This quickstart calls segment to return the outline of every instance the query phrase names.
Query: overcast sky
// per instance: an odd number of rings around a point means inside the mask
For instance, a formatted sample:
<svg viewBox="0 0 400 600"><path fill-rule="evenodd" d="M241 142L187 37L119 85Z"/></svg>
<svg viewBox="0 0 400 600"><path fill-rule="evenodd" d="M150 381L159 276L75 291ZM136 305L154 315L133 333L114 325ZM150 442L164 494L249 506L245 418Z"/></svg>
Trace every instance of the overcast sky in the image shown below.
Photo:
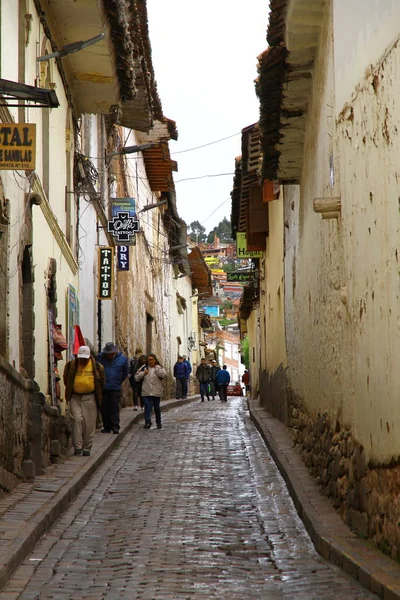
<svg viewBox="0 0 400 600"><path fill-rule="evenodd" d="M231 135L240 133L241 129L257 121L259 116L259 105L254 89L254 80L257 75L257 56L267 47L266 32L268 21L268 0L251 0L245 3L240 0L205 0L198 2L191 0L148 0L149 27L156 81L165 116L176 121L180 139L170 142L171 157L178 161L178 172L174 174L179 214L188 224L197 219L210 231L225 216L230 219L230 193L232 189L233 175L184 181L180 180L212 174L233 173L235 157L241 154L240 135L195 151L178 153Z"/></svg>

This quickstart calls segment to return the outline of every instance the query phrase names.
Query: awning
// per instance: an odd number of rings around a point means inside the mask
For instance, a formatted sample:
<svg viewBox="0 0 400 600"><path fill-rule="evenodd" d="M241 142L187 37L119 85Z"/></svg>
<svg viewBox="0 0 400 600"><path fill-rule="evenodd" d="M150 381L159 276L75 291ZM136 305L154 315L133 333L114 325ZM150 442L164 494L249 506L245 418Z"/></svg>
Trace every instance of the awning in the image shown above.
<svg viewBox="0 0 400 600"><path fill-rule="evenodd" d="M114 113L120 124L138 131L149 131L154 120L163 118L160 100L158 96L152 63L145 0L79 0L78 2L70 0L34 0L38 13L46 16L42 22L47 29L46 33L51 40L52 51L58 51L80 40L87 40L105 33L104 39L80 51L68 54L62 59L55 59L64 72L72 93L72 98L77 114L107 114Z"/></svg>
<svg viewBox="0 0 400 600"><path fill-rule="evenodd" d="M192 275L192 282L193 288L197 288L198 292L203 296L211 296L212 292L211 277L211 272L200 250L196 245L192 250L188 256L188 258Z"/></svg>

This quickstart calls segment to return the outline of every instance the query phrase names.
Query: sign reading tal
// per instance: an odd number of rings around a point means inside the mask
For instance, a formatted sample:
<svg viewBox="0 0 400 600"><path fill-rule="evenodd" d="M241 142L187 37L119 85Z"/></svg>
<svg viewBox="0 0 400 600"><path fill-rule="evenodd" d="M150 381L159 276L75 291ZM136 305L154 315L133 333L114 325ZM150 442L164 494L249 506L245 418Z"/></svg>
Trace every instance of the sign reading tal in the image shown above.
<svg viewBox="0 0 400 600"><path fill-rule="evenodd" d="M36 166L36 124L18 123L0 123L0 170L34 170Z"/></svg>
<svg viewBox="0 0 400 600"><path fill-rule="evenodd" d="M99 282L98 289L98 299L103 300L112 299L112 295L114 282L113 257L114 256L112 247L98 247L98 278Z"/></svg>
<svg viewBox="0 0 400 600"><path fill-rule="evenodd" d="M117 270L120 271L129 271L129 246L128 246L121 245L117 246Z"/></svg>

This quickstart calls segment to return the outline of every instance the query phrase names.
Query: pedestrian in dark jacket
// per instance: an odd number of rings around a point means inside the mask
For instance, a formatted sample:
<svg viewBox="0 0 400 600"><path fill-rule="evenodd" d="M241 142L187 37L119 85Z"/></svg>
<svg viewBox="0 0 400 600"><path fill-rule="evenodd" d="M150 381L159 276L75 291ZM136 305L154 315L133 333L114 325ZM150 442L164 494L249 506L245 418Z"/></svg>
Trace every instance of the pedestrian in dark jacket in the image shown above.
<svg viewBox="0 0 400 600"><path fill-rule="evenodd" d="M183 356L178 356L178 360L174 366L174 376L176 379L176 398L179 399L187 399L187 392L189 372L187 365L184 361Z"/></svg>
<svg viewBox="0 0 400 600"><path fill-rule="evenodd" d="M208 401L210 401L209 390L210 381L211 377L211 370L205 358L201 358L201 364L197 368L196 372L196 376L200 384L200 389L201 401L204 402L204 395L206 395Z"/></svg>
<svg viewBox="0 0 400 600"><path fill-rule="evenodd" d="M217 391L218 391L218 387L216 381L216 376L220 368L216 360L212 360L211 363L211 390L212 400L215 400L215 396Z"/></svg>
<svg viewBox="0 0 400 600"><path fill-rule="evenodd" d="M135 390L134 392L137 398L138 403L139 403L142 410L144 410L144 403L142 393L142 386L143 380L137 381L135 379L135 374L139 371L141 367L147 363L147 355L143 354L138 358L133 377L131 375L130 379L131 387ZM137 407L133 409L137 411Z"/></svg>
<svg viewBox="0 0 400 600"><path fill-rule="evenodd" d="M187 365L188 369L187 388L187 393L189 392L190 374L191 376L192 370L192 366L186 355L183 355L183 360L186 365Z"/></svg>
<svg viewBox="0 0 400 600"><path fill-rule="evenodd" d="M129 369L129 381L132 389L134 409L137 412L140 400L140 407L143 408L138 392L139 384L140 383L136 382L134 377L140 365L140 357L144 355L147 361L147 357L143 353L142 348L138 347L135 351L134 355L130 362Z"/></svg>
<svg viewBox="0 0 400 600"><path fill-rule="evenodd" d="M102 405L102 389L104 382L104 368L91 357L90 347L82 346L78 349L77 358L67 363L64 368L63 379L66 387L65 395L66 400L69 404L70 412L73 424L73 430L72 435L75 455L89 456L92 446L96 428L97 410Z"/></svg>
<svg viewBox="0 0 400 600"><path fill-rule="evenodd" d="M128 375L129 369L128 360L116 347L112 342L108 342L98 356L98 361L103 365L105 372L105 382L103 390L102 411L103 426L102 433L111 433L118 434L120 426L119 413L119 408L121 397L121 385Z"/></svg>
<svg viewBox="0 0 400 600"><path fill-rule="evenodd" d="M230 382L230 375L227 370L227 366L223 364L223 368L219 370L216 376L216 382L219 388L219 393L221 402L227 402L227 389Z"/></svg>

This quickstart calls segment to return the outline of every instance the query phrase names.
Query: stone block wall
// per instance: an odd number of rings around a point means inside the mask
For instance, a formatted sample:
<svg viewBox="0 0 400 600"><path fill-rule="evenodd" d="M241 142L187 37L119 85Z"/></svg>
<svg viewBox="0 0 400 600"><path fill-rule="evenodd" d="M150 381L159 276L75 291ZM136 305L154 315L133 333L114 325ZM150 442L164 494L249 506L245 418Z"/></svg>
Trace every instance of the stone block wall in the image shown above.
<svg viewBox="0 0 400 600"><path fill-rule="evenodd" d="M32 479L37 475L42 474L47 466L67 455L71 446L70 434L71 428L68 417L61 415L58 408L48 406L45 402L45 398L34 381L22 377L4 358L0 356L0 495L11 491L22 479Z"/></svg>
<svg viewBox="0 0 400 600"><path fill-rule="evenodd" d="M33 390L33 382L27 380L20 376L0 355L0 478L0 491L7 492L12 490L23 475L23 462L30 457L29 438L29 409L30 395Z"/></svg>
<svg viewBox="0 0 400 600"><path fill-rule="evenodd" d="M361 537L372 539L379 549L395 560L400 561L400 460L393 460L390 465L373 464L366 460L364 450L345 426L337 421L332 421L326 413L314 415L308 414L303 408L300 399L292 399L290 426L294 443L301 454L305 463L319 485L321 493L331 498L335 507L346 524Z"/></svg>

